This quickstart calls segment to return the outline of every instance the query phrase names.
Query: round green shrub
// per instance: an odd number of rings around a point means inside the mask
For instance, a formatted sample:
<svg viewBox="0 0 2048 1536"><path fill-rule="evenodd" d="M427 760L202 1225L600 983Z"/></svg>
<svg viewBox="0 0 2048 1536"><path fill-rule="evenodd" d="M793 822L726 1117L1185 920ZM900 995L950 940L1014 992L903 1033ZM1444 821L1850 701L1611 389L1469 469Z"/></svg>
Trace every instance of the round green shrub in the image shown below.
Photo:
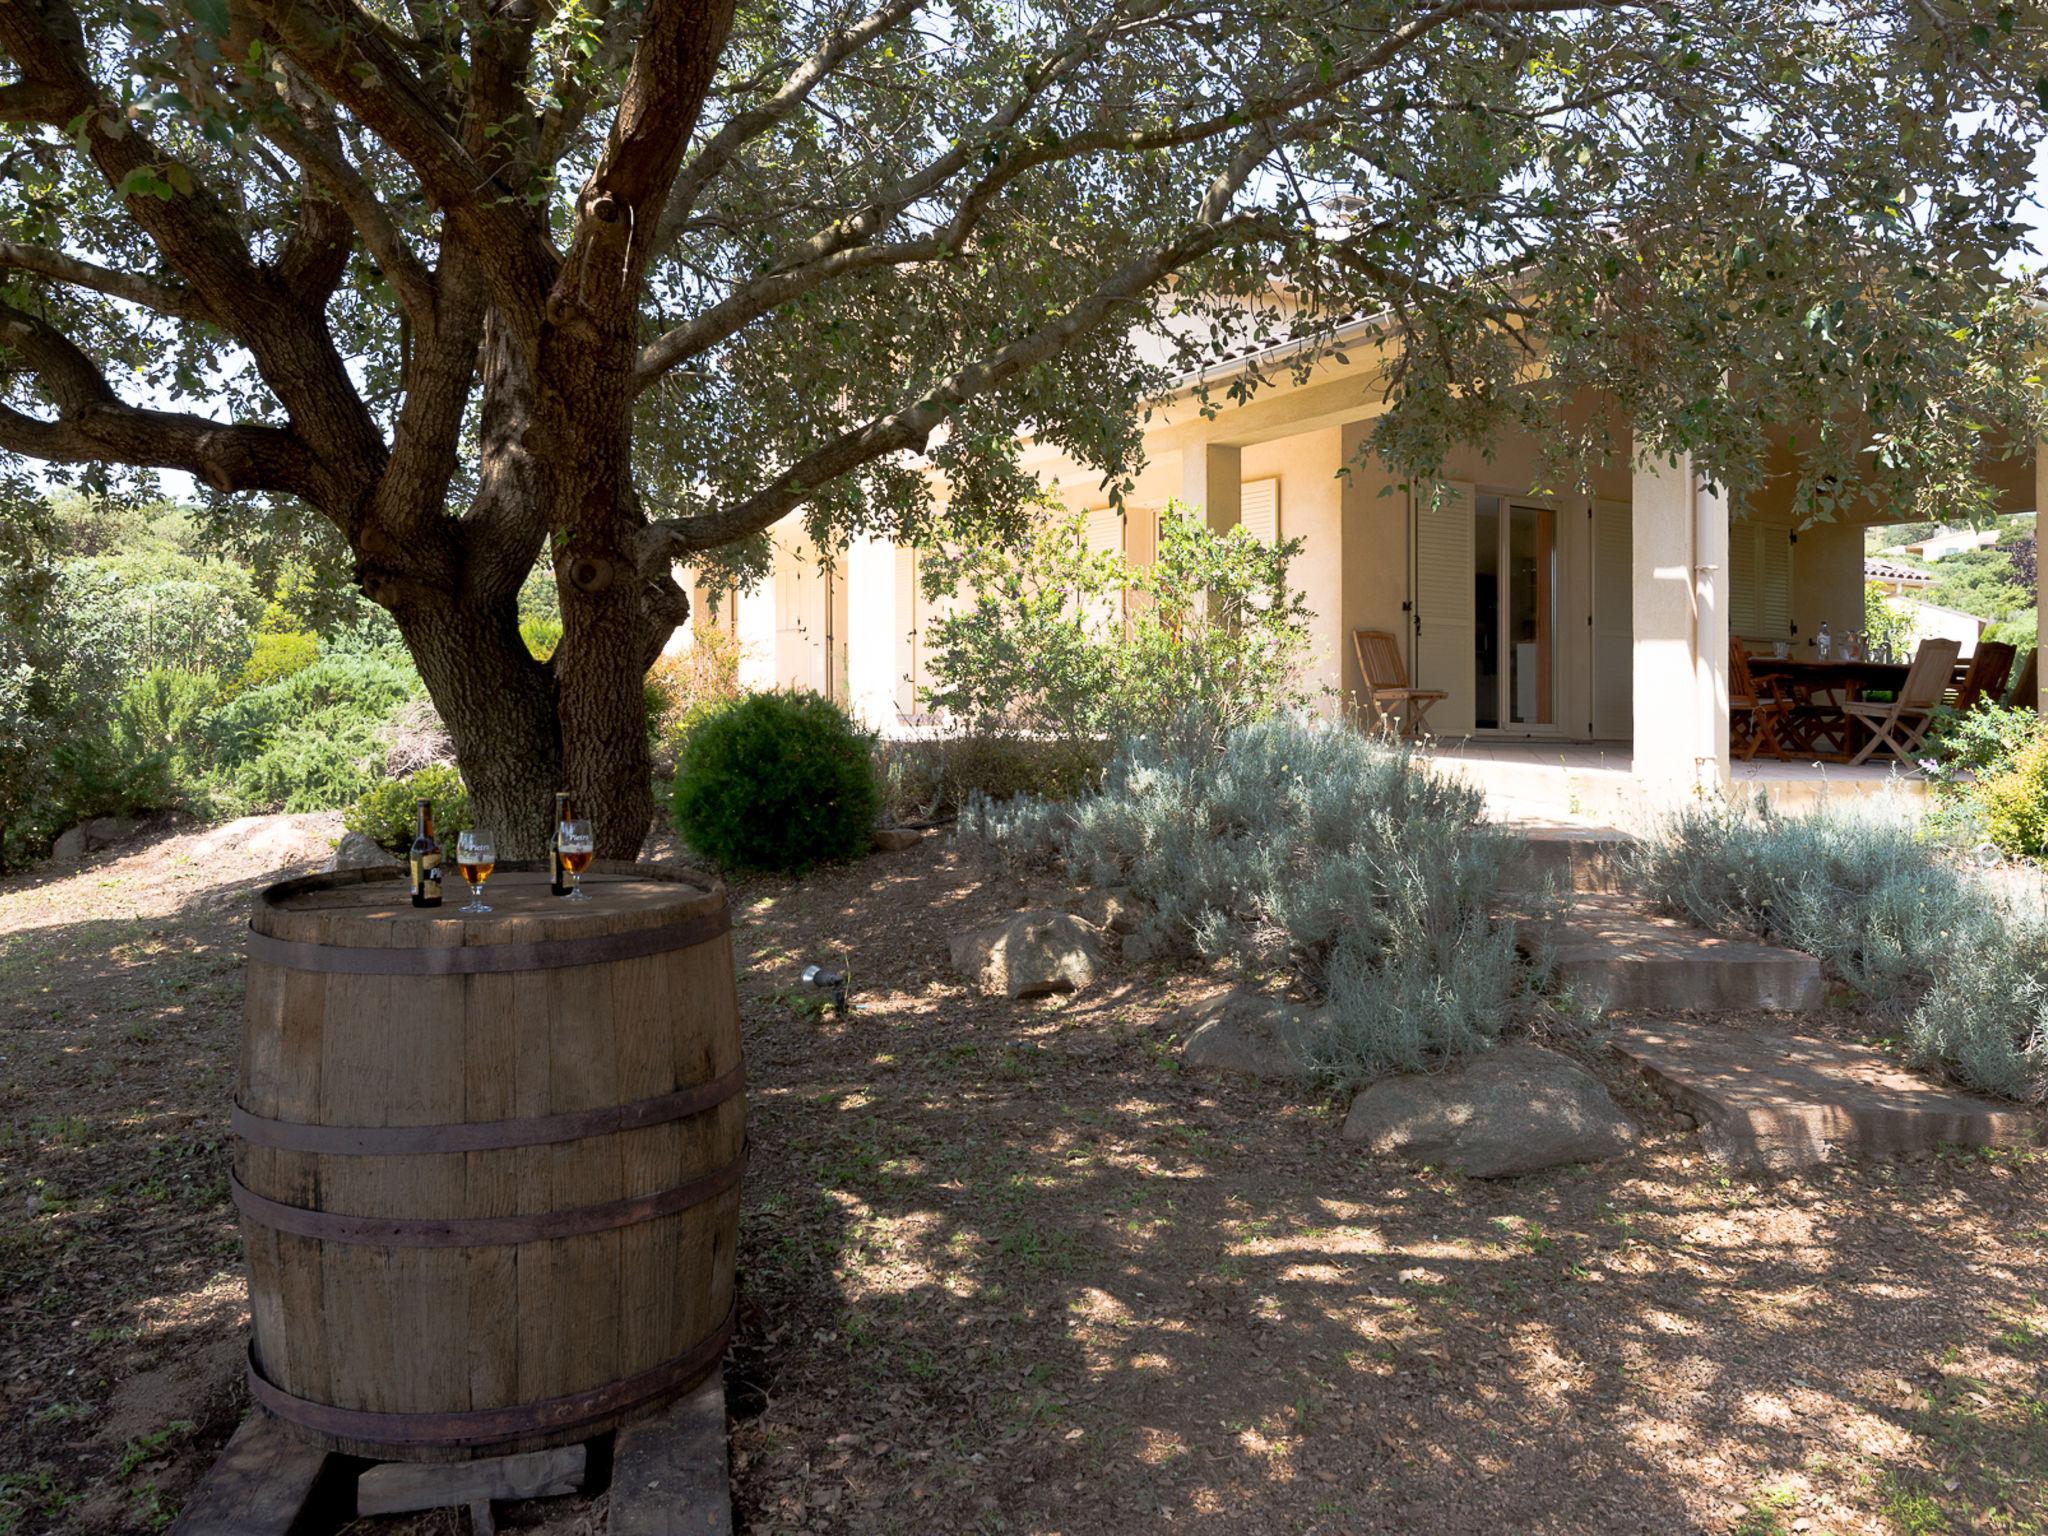
<svg viewBox="0 0 2048 1536"><path fill-rule="evenodd" d="M431 765L409 776L378 781L343 814L345 829L366 835L393 851L409 847L414 834L416 800L423 797L432 801L436 836L446 847L452 847L455 835L474 826L467 790L456 769L443 765Z"/></svg>
<svg viewBox="0 0 2048 1536"><path fill-rule="evenodd" d="M756 693L721 707L690 732L678 765L671 802L674 826L692 850L726 868L802 872L818 862L855 858L868 848L881 801L871 758L871 739L827 699L809 692Z"/></svg>
<svg viewBox="0 0 2048 1536"><path fill-rule="evenodd" d="M319 661L321 652L318 636L303 632L258 633L237 681L237 690L261 688L304 671Z"/></svg>
<svg viewBox="0 0 2048 1536"><path fill-rule="evenodd" d="M1987 835L1994 844L2009 854L2036 858L2048 853L2048 737L2041 737L2017 753L2003 769L1982 781L1977 791L1984 809Z"/></svg>

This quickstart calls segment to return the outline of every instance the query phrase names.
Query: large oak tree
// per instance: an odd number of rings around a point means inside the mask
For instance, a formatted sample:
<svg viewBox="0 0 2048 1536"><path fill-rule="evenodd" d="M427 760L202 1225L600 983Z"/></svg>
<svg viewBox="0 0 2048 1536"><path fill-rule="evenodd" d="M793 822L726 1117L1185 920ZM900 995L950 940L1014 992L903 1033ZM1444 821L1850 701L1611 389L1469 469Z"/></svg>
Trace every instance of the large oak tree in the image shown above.
<svg viewBox="0 0 2048 1536"><path fill-rule="evenodd" d="M223 517L322 519L347 546L357 583L394 615L454 739L481 814L518 853L538 849L550 790L572 783L599 820L604 852L631 855L650 816L640 682L688 604L670 573L678 562L757 563L763 529L801 508L823 548L858 531L932 532L927 474L947 475L952 536L1002 537L1031 490L1016 468L1019 432L1063 445L1122 485L1135 470L1144 404L1222 345L1277 344L1233 389L1335 349L1342 325L1375 314L1401 343L1377 447L1408 467L1519 417L1574 453L1610 452L1633 420L1638 449L1687 449L1741 493L1788 420L1824 423L1801 447L1813 511L1853 491L1969 511L1987 444L2029 444L2039 424L2026 301L2002 277L2043 122L2048 52L2030 11L1934 1L1653 5L1547 0L275 0L0 0L2 450L58 473L181 469L222 498ZM516 632L515 594L541 559L558 580L566 635L550 662L535 662ZM1612 416L1562 409L1592 385Z"/></svg>

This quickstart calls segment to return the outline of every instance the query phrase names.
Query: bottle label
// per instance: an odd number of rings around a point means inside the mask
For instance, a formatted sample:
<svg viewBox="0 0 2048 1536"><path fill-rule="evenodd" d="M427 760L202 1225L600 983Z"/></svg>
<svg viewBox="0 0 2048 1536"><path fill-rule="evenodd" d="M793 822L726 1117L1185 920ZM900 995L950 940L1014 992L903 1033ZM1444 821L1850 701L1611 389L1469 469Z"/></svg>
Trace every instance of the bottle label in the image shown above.
<svg viewBox="0 0 2048 1536"><path fill-rule="evenodd" d="M436 851L425 854L414 854L411 859L413 888L416 893L431 898L438 897L441 892L442 873L440 867L441 855Z"/></svg>

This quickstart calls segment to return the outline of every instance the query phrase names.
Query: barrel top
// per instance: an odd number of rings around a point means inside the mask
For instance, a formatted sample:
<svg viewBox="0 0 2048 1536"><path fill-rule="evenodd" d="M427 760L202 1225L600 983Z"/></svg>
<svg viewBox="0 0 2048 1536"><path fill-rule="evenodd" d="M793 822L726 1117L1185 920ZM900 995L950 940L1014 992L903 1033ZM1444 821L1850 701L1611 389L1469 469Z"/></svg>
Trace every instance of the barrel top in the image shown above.
<svg viewBox="0 0 2048 1536"><path fill-rule="evenodd" d="M585 871L582 883L592 900L572 903L551 894L545 865L500 863L486 882L483 899L493 910L487 914L460 913L470 894L451 860L444 858L444 901L439 908L413 908L404 869L396 867L335 872L282 882L261 892L251 926L257 933L290 940L322 940L398 948L482 945L556 940L668 924L718 913L724 906L724 888L674 866L602 862Z"/></svg>

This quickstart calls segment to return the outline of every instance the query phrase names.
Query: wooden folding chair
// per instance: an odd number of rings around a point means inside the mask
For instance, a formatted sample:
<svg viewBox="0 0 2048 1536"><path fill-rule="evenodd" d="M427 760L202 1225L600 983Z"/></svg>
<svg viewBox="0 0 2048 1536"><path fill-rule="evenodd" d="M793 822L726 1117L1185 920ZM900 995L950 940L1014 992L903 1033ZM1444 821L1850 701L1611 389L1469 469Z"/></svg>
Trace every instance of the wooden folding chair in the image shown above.
<svg viewBox="0 0 2048 1536"><path fill-rule="evenodd" d="M2002 698L2017 655L2016 647L2008 643L1979 641L1964 679L1948 705L1959 714L1967 714L1982 701L1997 703Z"/></svg>
<svg viewBox="0 0 2048 1536"><path fill-rule="evenodd" d="M2039 649L2029 651L2004 699L2005 707L2017 709L2039 709L2038 681L2038 668Z"/></svg>
<svg viewBox="0 0 2048 1536"><path fill-rule="evenodd" d="M1843 704L1844 713L1871 733L1871 739L1853 756L1852 765L1864 762L1883 745L1901 762L1911 765L1952 675L1961 644L1953 639L1930 639L1922 642L1895 699L1885 703L1856 701Z"/></svg>
<svg viewBox="0 0 2048 1536"><path fill-rule="evenodd" d="M1731 637L1729 682L1731 717L1731 750L1739 746L1744 760L1753 760L1759 748L1767 747L1778 761L1788 760L1778 729L1789 720L1794 706L1781 692L1775 679L1770 679L1760 688L1749 664L1748 655L1740 639Z"/></svg>
<svg viewBox="0 0 2048 1536"><path fill-rule="evenodd" d="M1448 697L1446 691L1411 688L1396 638L1392 633L1359 629L1353 631L1354 647L1379 728L1393 735L1404 707L1410 712L1406 726L1397 733L1407 737L1419 736L1430 706Z"/></svg>

